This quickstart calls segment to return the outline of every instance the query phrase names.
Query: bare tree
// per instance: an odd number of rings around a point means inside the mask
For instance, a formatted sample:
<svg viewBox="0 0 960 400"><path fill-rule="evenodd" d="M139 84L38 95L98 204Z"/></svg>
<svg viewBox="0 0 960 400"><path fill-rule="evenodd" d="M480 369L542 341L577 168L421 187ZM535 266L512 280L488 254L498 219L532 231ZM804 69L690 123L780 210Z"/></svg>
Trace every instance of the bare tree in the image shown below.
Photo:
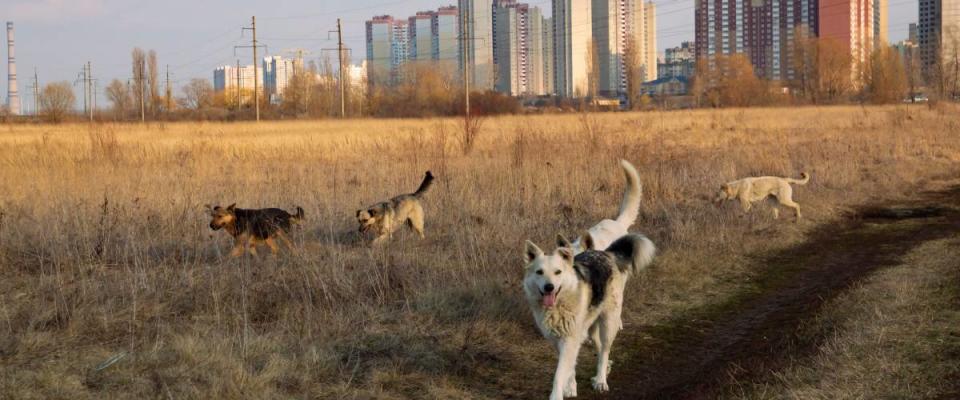
<svg viewBox="0 0 960 400"><path fill-rule="evenodd" d="M162 101L159 96L158 65L156 52L154 50L150 50L147 57L147 85L148 97L147 97L151 114L154 118L158 115Z"/></svg>
<svg viewBox="0 0 960 400"><path fill-rule="evenodd" d="M907 89L907 78L900 55L893 49L887 46L882 46L875 50L871 56L865 72L864 97L873 103L878 104L892 103L900 101Z"/></svg>
<svg viewBox="0 0 960 400"><path fill-rule="evenodd" d="M640 49L634 37L630 36L627 40L623 63L626 77L626 87L628 107L631 109L637 109L641 104L641 100L643 96L642 89L642 84L644 80L644 69L640 67L641 63L641 58Z"/></svg>
<svg viewBox="0 0 960 400"><path fill-rule="evenodd" d="M122 82L114 78L105 89L105 93L108 99L113 105L113 109L116 119L119 120L126 118L128 112L131 108L132 100L128 87Z"/></svg>
<svg viewBox="0 0 960 400"><path fill-rule="evenodd" d="M199 116L203 110L213 105L214 99L214 89L211 83L207 79L194 78L182 89L183 93L183 97L178 100L181 106L194 111Z"/></svg>
<svg viewBox="0 0 960 400"><path fill-rule="evenodd" d="M40 110L42 115L48 120L52 122L61 122L73 107L76 99L70 82L62 81L47 84L42 90L40 96Z"/></svg>
<svg viewBox="0 0 960 400"><path fill-rule="evenodd" d="M133 101L135 102L135 106L138 107L146 102L144 95L145 81L146 55L142 49L138 48L133 48L131 55L132 60L133 84L132 90L133 94Z"/></svg>

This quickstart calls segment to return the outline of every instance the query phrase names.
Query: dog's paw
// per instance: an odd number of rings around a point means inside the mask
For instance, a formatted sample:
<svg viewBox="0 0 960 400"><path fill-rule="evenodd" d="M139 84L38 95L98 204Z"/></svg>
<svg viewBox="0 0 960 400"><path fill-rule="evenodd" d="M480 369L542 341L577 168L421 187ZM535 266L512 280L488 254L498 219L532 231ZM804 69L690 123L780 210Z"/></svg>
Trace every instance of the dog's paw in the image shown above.
<svg viewBox="0 0 960 400"><path fill-rule="evenodd" d="M599 392L605 392L609 391L609 387L607 383L605 378L602 379L598 377L591 378L593 389Z"/></svg>
<svg viewBox="0 0 960 400"><path fill-rule="evenodd" d="M563 397L568 398L577 397L577 388L575 380L571 380L573 381L567 384L563 392Z"/></svg>

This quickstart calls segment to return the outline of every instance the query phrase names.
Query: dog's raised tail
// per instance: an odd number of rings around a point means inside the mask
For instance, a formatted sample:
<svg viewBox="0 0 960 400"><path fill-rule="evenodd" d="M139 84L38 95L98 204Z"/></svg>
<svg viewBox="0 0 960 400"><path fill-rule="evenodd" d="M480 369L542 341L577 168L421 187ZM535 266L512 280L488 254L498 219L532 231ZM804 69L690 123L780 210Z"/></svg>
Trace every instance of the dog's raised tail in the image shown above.
<svg viewBox="0 0 960 400"><path fill-rule="evenodd" d="M619 160L625 175L627 183L622 200L616 222L626 229L630 227L637 219L639 212L639 208L642 196L642 187L637 170L632 164L625 160Z"/></svg>
<svg viewBox="0 0 960 400"><path fill-rule="evenodd" d="M605 251L614 255L617 261L618 268L623 272L628 272L634 274L639 272L644 269L652 263L656 253L656 248L652 241L643 235L639 234L628 234L613 242Z"/></svg>
<svg viewBox="0 0 960 400"><path fill-rule="evenodd" d="M794 184L804 185L808 183L810 178L809 174L806 172L802 172L801 174L801 178L799 179L787 178L787 182Z"/></svg>
<svg viewBox="0 0 960 400"><path fill-rule="evenodd" d="M431 171L426 171L424 179L417 190L412 195L418 198L428 191L432 184L435 179Z"/></svg>

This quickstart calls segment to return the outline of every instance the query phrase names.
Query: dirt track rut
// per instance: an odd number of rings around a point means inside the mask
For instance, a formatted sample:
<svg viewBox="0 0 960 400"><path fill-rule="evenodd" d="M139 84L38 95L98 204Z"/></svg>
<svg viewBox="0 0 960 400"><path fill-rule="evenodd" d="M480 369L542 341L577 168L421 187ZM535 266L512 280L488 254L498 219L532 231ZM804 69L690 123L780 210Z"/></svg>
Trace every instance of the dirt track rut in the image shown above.
<svg viewBox="0 0 960 400"><path fill-rule="evenodd" d="M900 257L924 242L960 233L960 186L949 190L925 194L911 203L897 205L903 208L875 207L861 209L858 214L841 223L827 224L813 231L805 243L756 260L760 272L760 289L742 294L724 303L698 309L660 325L631 327L621 333L617 345L625 355L616 360L610 380L611 393L595 395L587 385L582 385L581 399L710 399L731 391L731 382L764 380L796 359L811 354L830 332L797 334L826 302L878 269L900 263Z"/></svg>

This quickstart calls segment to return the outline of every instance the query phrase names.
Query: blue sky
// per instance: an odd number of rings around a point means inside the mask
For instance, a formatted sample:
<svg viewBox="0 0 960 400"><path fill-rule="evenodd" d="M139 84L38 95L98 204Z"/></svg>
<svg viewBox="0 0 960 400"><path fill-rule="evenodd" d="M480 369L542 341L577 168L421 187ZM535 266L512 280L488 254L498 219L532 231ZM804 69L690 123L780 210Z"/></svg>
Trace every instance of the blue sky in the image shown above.
<svg viewBox="0 0 960 400"><path fill-rule="evenodd" d="M353 49L353 61L357 62L364 57L364 21L374 15L387 14L403 19L421 10L431 10L457 1L427 0L361 0L345 1L315 0L260 1L248 0L174 0L152 1L122 0L0 0L0 21L15 21L19 85L25 103L31 102L30 91L34 67L38 70L41 83L64 80L74 81L86 61L92 62L94 76L99 80L99 105L107 105L101 90L112 78L126 80L131 75L130 52L134 46L157 50L160 66L170 64L171 78L178 87L193 77L212 79L212 70L218 65L235 63L237 58L248 65L252 58L248 48L234 50L233 45L249 45L249 32L242 38L240 28L249 24L251 15L257 15L258 37L267 46L270 54L281 54L299 48L308 51L307 58L320 58L326 48L336 47L335 35L328 36L327 31L335 28L337 17L342 17L345 43ZM693 0L654 0L657 5L658 45L660 49L676 46L682 41L693 39ZM917 20L917 0L888 0L890 7L890 40L896 41L906 37L908 24ZM6 98L6 53L4 49L0 97ZM544 10L545 16L550 14L550 0L532 0L527 2Z"/></svg>

